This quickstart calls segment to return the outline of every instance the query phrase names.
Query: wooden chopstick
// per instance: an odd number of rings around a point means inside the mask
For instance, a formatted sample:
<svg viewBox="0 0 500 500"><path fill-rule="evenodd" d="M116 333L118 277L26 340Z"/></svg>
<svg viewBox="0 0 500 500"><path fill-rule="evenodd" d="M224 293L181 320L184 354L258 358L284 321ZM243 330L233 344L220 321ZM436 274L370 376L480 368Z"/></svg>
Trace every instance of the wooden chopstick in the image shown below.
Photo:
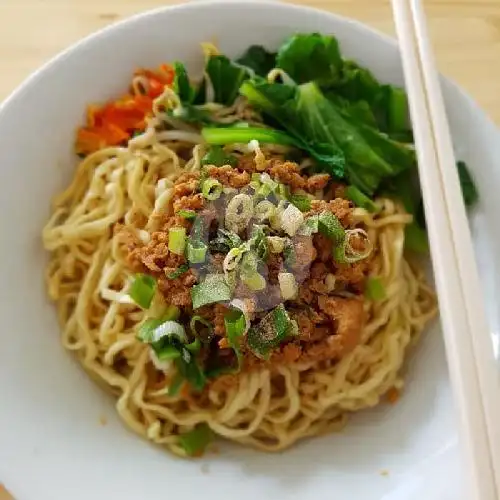
<svg viewBox="0 0 500 500"><path fill-rule="evenodd" d="M483 307L469 229L462 199L446 117L421 7L418 0L397 0L392 0L395 22L399 40L419 163L419 172L426 215L435 277L438 294L449 369L460 421L462 443L466 451L473 498L479 500L499 500L499 492L497 455L500 449L492 450L497 444L497 435L491 424L498 410L495 404L495 382L497 373L492 362L494 355Z"/></svg>
<svg viewBox="0 0 500 500"><path fill-rule="evenodd" d="M438 77L427 31L423 9L420 0L410 0L421 59L429 63L422 65L424 83L428 89L429 109L436 132L436 136L440 141L437 153L445 181L444 188L452 227L465 227L466 230L454 231L453 234L457 256L459 269L464 286L462 290L468 310L479 380L485 413L487 429L497 487L500 497L500 407L498 403L500 395L500 382L498 361L495 357L492 339L487 322L484 306L484 299L478 278L471 238L455 165L454 153Z"/></svg>

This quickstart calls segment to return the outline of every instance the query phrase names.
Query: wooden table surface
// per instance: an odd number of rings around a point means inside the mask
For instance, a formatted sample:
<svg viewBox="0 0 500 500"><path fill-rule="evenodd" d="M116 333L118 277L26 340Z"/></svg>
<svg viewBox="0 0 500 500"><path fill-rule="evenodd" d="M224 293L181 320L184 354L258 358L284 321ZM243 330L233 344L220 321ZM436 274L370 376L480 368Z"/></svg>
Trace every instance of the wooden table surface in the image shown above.
<svg viewBox="0 0 500 500"><path fill-rule="evenodd" d="M82 37L115 21L144 10L180 2L175 0L0 0L0 96L0 100L6 97L25 77L59 51ZM496 122L500 124L500 18L500 0L425 0L432 36L440 69L466 89ZM295 3L301 3L328 10L357 19L387 33L394 34L389 0L295 0ZM8 499L0 483L0 500Z"/></svg>

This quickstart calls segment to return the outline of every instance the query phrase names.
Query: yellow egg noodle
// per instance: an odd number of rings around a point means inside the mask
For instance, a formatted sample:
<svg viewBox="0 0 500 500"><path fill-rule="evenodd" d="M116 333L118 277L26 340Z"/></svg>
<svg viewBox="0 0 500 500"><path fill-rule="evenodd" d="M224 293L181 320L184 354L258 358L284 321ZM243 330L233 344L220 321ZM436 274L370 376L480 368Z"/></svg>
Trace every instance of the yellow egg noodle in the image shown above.
<svg viewBox="0 0 500 500"><path fill-rule="evenodd" d="M405 227L412 219L400 205L389 199L378 199L381 210L375 215L357 207L354 216L365 224L374 248L372 271L382 282L386 291L385 299L374 302L364 300L367 320L359 345L338 361L287 365L238 374L236 385L210 384L200 393L168 395L168 382L151 383L149 347L136 338L137 328L147 313L134 305L126 293L132 276L125 262L125 251L111 228L119 221L140 232L154 230L155 215L167 209L172 195L173 180L183 171L199 168L204 149L198 132L184 129L158 131L151 125L144 134L131 140L128 146L103 149L85 158L78 166L71 185L54 199L52 216L43 231L43 243L51 255L47 271L47 286L50 297L56 303L64 347L74 353L88 373L116 397L116 409L125 423L138 434L184 457L185 451L178 443L178 435L203 422L223 438L268 451L283 450L302 438L341 429L352 412L377 405L390 388L402 389L401 370L410 346L437 311L435 296L418 264L407 259L403 253ZM178 153L192 147L192 157L187 163ZM232 110L220 110L220 120L230 115ZM266 147L261 151L276 153L276 148ZM120 370L115 366L117 358L121 361Z"/></svg>

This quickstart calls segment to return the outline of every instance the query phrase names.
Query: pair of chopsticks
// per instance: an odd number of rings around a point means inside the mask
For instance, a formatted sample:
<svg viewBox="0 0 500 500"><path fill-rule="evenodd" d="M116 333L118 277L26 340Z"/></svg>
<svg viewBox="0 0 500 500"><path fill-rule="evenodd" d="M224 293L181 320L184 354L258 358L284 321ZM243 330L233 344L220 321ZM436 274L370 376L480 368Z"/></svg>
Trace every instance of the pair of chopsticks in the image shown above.
<svg viewBox="0 0 500 500"><path fill-rule="evenodd" d="M434 271L451 381L459 417L460 438L466 455L471 491L466 497L476 500L500 500L500 374L487 321L466 213L461 191L445 109L426 26L425 17L420 0L392 0L395 23L399 41L414 133L419 166L419 173L425 210Z"/></svg>

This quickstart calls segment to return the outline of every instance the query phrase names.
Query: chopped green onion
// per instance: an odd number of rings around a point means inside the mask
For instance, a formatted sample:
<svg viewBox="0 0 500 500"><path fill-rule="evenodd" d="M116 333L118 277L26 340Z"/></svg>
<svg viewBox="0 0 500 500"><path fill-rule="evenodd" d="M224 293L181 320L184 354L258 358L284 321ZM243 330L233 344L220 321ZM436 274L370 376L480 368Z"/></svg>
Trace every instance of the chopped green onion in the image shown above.
<svg viewBox="0 0 500 500"><path fill-rule="evenodd" d="M264 231L265 226L258 225L254 225L252 229L250 240L246 243L259 259L266 260L268 255L268 250L266 234Z"/></svg>
<svg viewBox="0 0 500 500"><path fill-rule="evenodd" d="M226 255L223 262L223 268L225 275L231 271L235 270L240 261L241 261L242 257L247 250L247 249L243 244L241 247L235 248L230 249Z"/></svg>
<svg viewBox="0 0 500 500"><path fill-rule="evenodd" d="M292 273L283 273L278 273L278 280L282 297L285 300L289 300L293 299L297 296L298 290L297 283L295 277Z"/></svg>
<svg viewBox="0 0 500 500"><path fill-rule="evenodd" d="M175 227L169 229L169 236L168 247L171 252L178 255L183 255L185 250L186 244L186 229L182 227Z"/></svg>
<svg viewBox="0 0 500 500"><path fill-rule="evenodd" d="M305 236L310 236L317 233L319 230L319 216L315 214L305 219L305 220L301 227L298 229L297 234Z"/></svg>
<svg viewBox="0 0 500 500"><path fill-rule="evenodd" d="M190 210L182 209L175 213L178 215L182 217L187 220L194 220L196 217L196 213L194 210Z"/></svg>
<svg viewBox="0 0 500 500"><path fill-rule="evenodd" d="M190 323L190 330L192 334L195 338L200 338L200 334L196 327L197 323L201 324L209 330L209 334L203 340L208 342L212 338L213 330L212 323L201 316L196 315L191 318Z"/></svg>
<svg viewBox="0 0 500 500"><path fill-rule="evenodd" d="M192 241L190 238L187 245L187 258L190 263L195 264L199 264L205 262L206 258L207 249L207 245L201 241Z"/></svg>
<svg viewBox="0 0 500 500"><path fill-rule="evenodd" d="M301 225L304 221L304 217L301 211L293 204L289 204L284 211L281 216L281 228L290 236L294 236Z"/></svg>
<svg viewBox="0 0 500 500"><path fill-rule="evenodd" d="M196 338L194 341L189 344L186 344L186 349L190 352L195 354L199 353L199 352L201 348L201 343L199 338Z"/></svg>
<svg viewBox="0 0 500 500"><path fill-rule="evenodd" d="M232 309L224 316L224 320L226 335L230 346L234 351L240 363L241 357L241 352L240 347L241 339L246 330L247 322L244 313L238 309Z"/></svg>
<svg viewBox="0 0 500 500"><path fill-rule="evenodd" d="M284 263L286 267L293 267L297 261L297 257L294 245L290 239L286 239L284 244L283 255L284 259Z"/></svg>
<svg viewBox="0 0 500 500"><path fill-rule="evenodd" d="M249 288L254 291L260 291L266 289L266 282L264 277L255 271L254 273L243 275L242 274L241 278L244 284Z"/></svg>
<svg viewBox="0 0 500 500"><path fill-rule="evenodd" d="M368 257L373 250L373 246L368 237L367 233L363 229L358 228L345 231L345 236L344 241L334 247L333 254L334 258L337 263L355 263ZM361 251L355 250L350 243L350 238L354 236L363 236L367 244L365 250Z"/></svg>
<svg viewBox="0 0 500 500"><path fill-rule="evenodd" d="M210 178L204 181L201 188L203 196L208 200L213 201L217 199L221 196L223 188L222 184L216 179Z"/></svg>
<svg viewBox="0 0 500 500"><path fill-rule="evenodd" d="M366 209L368 212L375 213L379 211L378 205L354 185L352 185L347 187L345 191L346 197L350 200L357 206Z"/></svg>
<svg viewBox="0 0 500 500"><path fill-rule="evenodd" d="M137 338L141 341L145 343L151 343L153 339L153 335L156 328L162 324L164 320L151 318L145 321L139 328Z"/></svg>
<svg viewBox="0 0 500 500"><path fill-rule="evenodd" d="M330 212L325 211L320 213L318 217L318 228L320 233L337 243L343 242L345 237L345 231L340 222L336 216Z"/></svg>
<svg viewBox="0 0 500 500"><path fill-rule="evenodd" d="M151 276L144 274L137 274L132 282L130 286L129 293L132 300L143 309L148 309L150 306L155 293L157 284L155 279Z"/></svg>
<svg viewBox="0 0 500 500"><path fill-rule="evenodd" d="M235 156L228 154L224 151L222 147L218 146L212 146L209 151L205 154L201 160L201 165L210 165L220 167L227 165L234 167L238 164L238 160Z"/></svg>
<svg viewBox="0 0 500 500"><path fill-rule="evenodd" d="M281 237L273 236L268 236L267 239L268 245L271 253L273 253L278 254L283 252L285 245L285 239Z"/></svg>
<svg viewBox="0 0 500 500"><path fill-rule="evenodd" d="M194 309L216 302L221 302L231 300L231 290L224 278L224 274L209 274L202 283L195 285L191 288L191 296Z"/></svg>
<svg viewBox="0 0 500 500"><path fill-rule="evenodd" d="M296 334L296 327L290 319L288 314L282 303L263 318L257 326L249 329L247 336L247 344L254 354L260 358L267 359L271 350L277 347L288 337Z"/></svg>
<svg viewBox="0 0 500 500"><path fill-rule="evenodd" d="M288 196L288 201L294 205L296 207L302 212L307 212L312 209L311 208L311 198L306 195L295 194L292 194Z"/></svg>
<svg viewBox="0 0 500 500"><path fill-rule="evenodd" d="M184 326L177 322L172 320L167 320L162 323L153 331L152 336L152 342L157 342L164 337L169 337L173 336L178 338L182 342L186 342L187 338L185 331Z"/></svg>
<svg viewBox="0 0 500 500"><path fill-rule="evenodd" d="M191 431L179 435L179 443L188 456L201 456L213 438L213 433L207 424L203 423L204 424L199 424Z"/></svg>
<svg viewBox="0 0 500 500"><path fill-rule="evenodd" d="M365 296L370 300L374 301L378 301L382 300L386 298L386 291L384 286L380 278L376 277L369 277L366 283L365 290Z"/></svg>
<svg viewBox="0 0 500 500"><path fill-rule="evenodd" d="M270 191L274 192L278 187L279 183L273 180L268 173L261 173L259 179L262 184L268 186L270 190Z"/></svg>
<svg viewBox="0 0 500 500"><path fill-rule="evenodd" d="M289 189L286 185L279 183L275 191L278 197L282 198L283 199L288 199L290 195L289 190Z"/></svg>
<svg viewBox="0 0 500 500"><path fill-rule="evenodd" d="M189 270L189 265L187 264L183 264L178 268L174 271L167 274L165 276L169 279L176 279L185 273Z"/></svg>
<svg viewBox="0 0 500 500"><path fill-rule="evenodd" d="M273 217L276 211L276 208L274 204L268 200L261 201L255 206L254 215L260 222L267 220Z"/></svg>
<svg viewBox="0 0 500 500"><path fill-rule="evenodd" d="M232 198L227 207L225 217L225 224L226 228L236 233L248 225L249 222L253 215L253 200L248 194L240 193Z"/></svg>
<svg viewBox="0 0 500 500"><path fill-rule="evenodd" d="M155 349L155 353L157 357L160 361L172 360L177 359L181 357L181 352L175 347L171 345L165 345L167 346L159 347Z"/></svg>

